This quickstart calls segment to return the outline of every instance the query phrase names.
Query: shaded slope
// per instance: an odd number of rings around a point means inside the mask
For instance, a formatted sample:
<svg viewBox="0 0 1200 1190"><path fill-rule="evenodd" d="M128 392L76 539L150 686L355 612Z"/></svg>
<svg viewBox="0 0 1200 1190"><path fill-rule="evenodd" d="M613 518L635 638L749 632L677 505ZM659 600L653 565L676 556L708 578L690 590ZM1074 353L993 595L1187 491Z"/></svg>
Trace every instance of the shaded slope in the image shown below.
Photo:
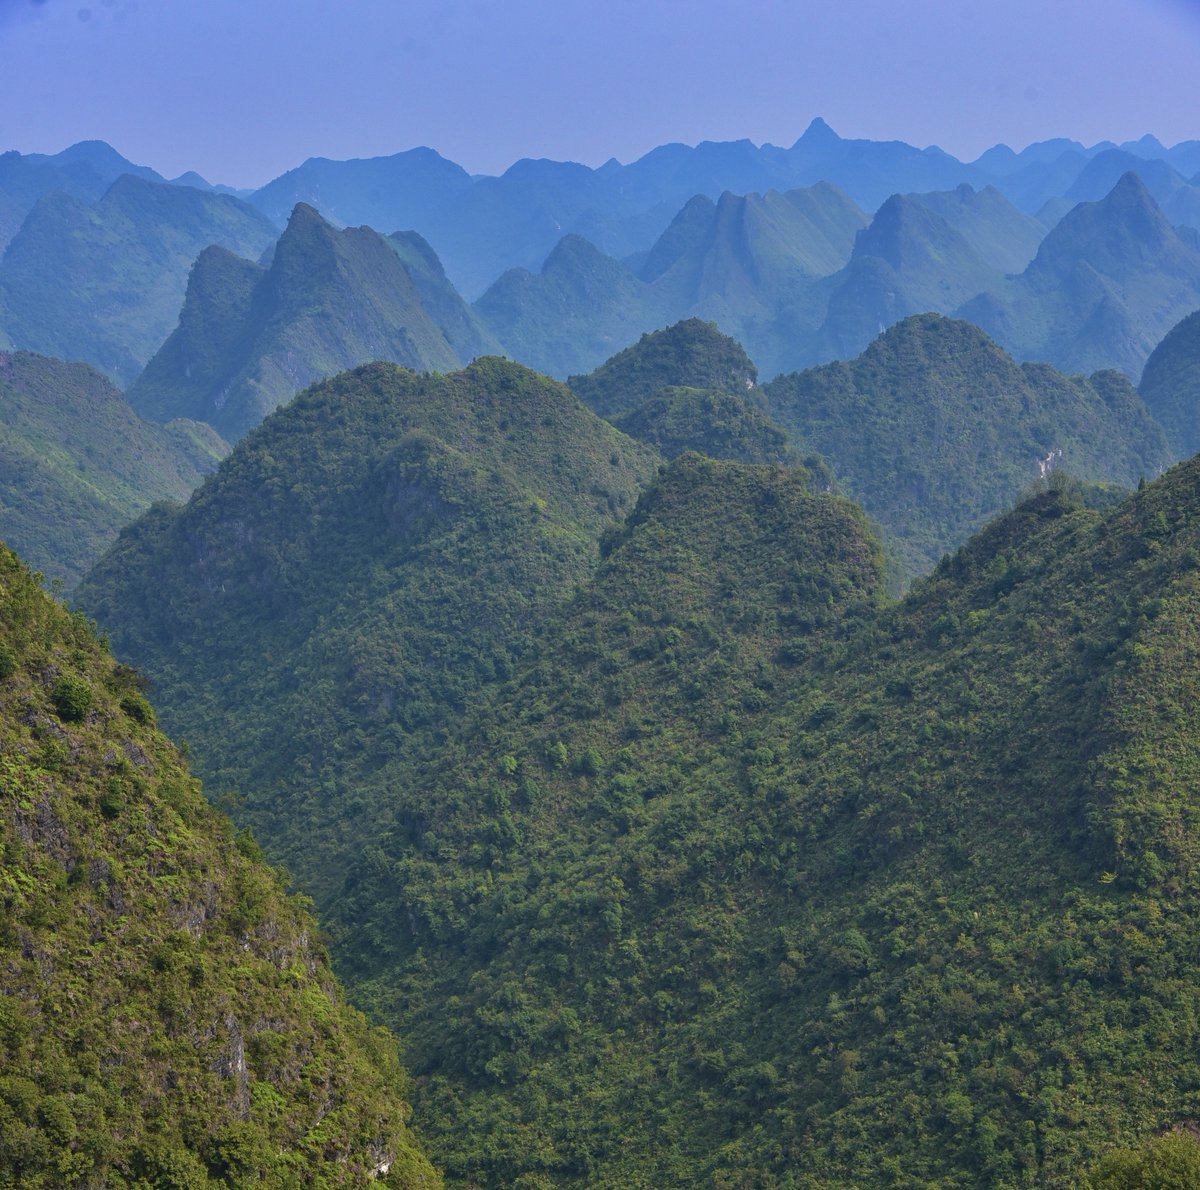
<svg viewBox="0 0 1200 1190"><path fill-rule="evenodd" d="M65 359L88 361L123 386L130 383L166 338L178 318L190 266L203 248L216 243L242 256L257 257L277 235L277 230L264 216L236 198L123 175L93 204L56 192L41 198L0 260L0 319L14 346Z"/></svg>
<svg viewBox="0 0 1200 1190"><path fill-rule="evenodd" d="M0 546L0 970L0 1166L8 1183L30 1188L75 1185L241 1186L252 1184L366 1187L378 1172L392 1170L384 1185L432 1187L441 1184L406 1132L401 1075L390 1041L342 1003L312 921L246 835L235 839L228 822L206 804L176 748L158 733L134 672L116 665L84 622L48 599L11 553Z"/></svg>
<svg viewBox="0 0 1200 1190"><path fill-rule="evenodd" d="M1151 354L1142 375L1139 391L1148 408L1163 427L1169 444L1176 457L1188 457L1200 451L1200 311L1189 315L1173 328Z"/></svg>
<svg viewBox="0 0 1200 1190"><path fill-rule="evenodd" d="M128 392L131 405L156 421L182 415L208 422L233 441L298 390L345 369L378 358L420 370L452 370L460 356L422 302L421 292L398 250L415 251L413 243L393 245L367 227L337 231L309 207L298 204L265 269L212 249L200 256L193 270L178 327ZM455 334L468 347L481 344L482 337L470 338L469 320L459 322ZM422 264L423 285L437 289L436 261ZM448 295L439 289L443 309L449 308Z"/></svg>
<svg viewBox="0 0 1200 1190"><path fill-rule="evenodd" d="M853 506L834 497L808 495L804 471L718 463L685 454L644 497L591 584L546 636L541 658L506 687L496 705L474 718L428 777L398 790L390 830L381 835L370 864L352 873L339 913L341 948L364 991L387 1017L420 986L426 1011L406 1034L408 1059L417 1073L431 1142L457 1181L511 1186L522 1176L568 1185L696 1185L708 1182L708 1155L735 1124L717 1122L734 1098L701 1073L710 1058L691 1041L723 1000L731 1011L741 999L731 975L754 916L747 873L759 860L739 855L746 835L762 829L761 806L747 797L740 767L753 745L741 736L741 716L771 699L775 654L795 636L830 630L878 590L879 552ZM747 822L741 840L722 834L727 814ZM465 1126L477 1140L459 1145L455 1134Z"/></svg>
<svg viewBox="0 0 1200 1190"><path fill-rule="evenodd" d="M178 422L163 427L142 422L111 383L85 364L69 364L28 353L0 354L0 535L46 578L73 585L116 538L119 529L158 500L184 501L205 475L213 471L229 448L208 426Z"/></svg>
<svg viewBox="0 0 1200 1190"><path fill-rule="evenodd" d="M1102 201L1080 203L1049 232L1029 268L999 288L963 304L958 315L976 323L1020 358L1044 359L1067 371L1089 371L1099 367L1118 367L1132 378L1138 377L1152 349L1178 320L1200 304L1200 254L1170 225L1137 175L1126 173Z"/></svg>
<svg viewBox="0 0 1200 1190"><path fill-rule="evenodd" d="M242 442L183 510L154 510L127 531L78 591L79 602L107 628L120 655L143 667L155 682L165 720L190 741L198 767L216 794L239 790L246 800L238 816L252 823L274 856L287 859L307 888L323 896L345 856L371 837L375 813L393 796L379 766L409 756L445 731L478 689L503 676L530 646L538 618L588 573L603 529L622 515L658 459L595 417L564 388L506 361L486 358L451 376L418 376L389 364L370 365L306 391Z"/></svg>
<svg viewBox="0 0 1200 1190"><path fill-rule="evenodd" d="M1130 487L1160 471L1171 459L1161 432L1131 385L1115 372L1097 373L1091 378L1065 376L1046 365L1019 365L974 326L932 314L911 317L891 328L857 358L775 378L763 388L772 414L800 446L827 458L844 487L884 529L909 578L922 573L1006 506L1047 467L1062 466L1076 476Z"/></svg>

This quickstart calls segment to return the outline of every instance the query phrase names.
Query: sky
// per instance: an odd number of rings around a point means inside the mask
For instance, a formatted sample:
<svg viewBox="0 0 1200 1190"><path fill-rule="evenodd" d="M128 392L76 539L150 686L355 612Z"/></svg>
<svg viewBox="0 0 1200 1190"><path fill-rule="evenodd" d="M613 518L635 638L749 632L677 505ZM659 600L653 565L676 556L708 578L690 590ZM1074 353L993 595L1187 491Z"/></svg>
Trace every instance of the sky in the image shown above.
<svg viewBox="0 0 1200 1190"><path fill-rule="evenodd" d="M497 173L525 155L600 164L611 156L629 162L660 143L740 139L790 145L819 114L842 136L935 144L967 161L998 141L1017 147L1053 136L1120 142L1150 132L1167 144L1200 137L1200 0L940 0L902 4L890 0L285 0L0 0L0 149L53 153L81 139L103 139L134 161L173 176L193 168L212 181L253 188L314 155L337 158L383 155L426 144L475 173Z"/></svg>

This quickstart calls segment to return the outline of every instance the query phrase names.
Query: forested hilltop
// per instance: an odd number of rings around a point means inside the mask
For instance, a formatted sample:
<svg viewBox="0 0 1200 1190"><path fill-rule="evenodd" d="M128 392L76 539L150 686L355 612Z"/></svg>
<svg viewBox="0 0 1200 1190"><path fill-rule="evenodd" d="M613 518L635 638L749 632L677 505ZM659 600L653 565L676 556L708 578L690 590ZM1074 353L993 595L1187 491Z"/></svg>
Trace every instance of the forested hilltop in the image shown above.
<svg viewBox="0 0 1200 1190"><path fill-rule="evenodd" d="M0 547L0 1053L0 1184L13 1187L356 1186L436 1187L441 1183L407 1131L404 1085L392 1040L344 1004L304 903L287 895L285 877L265 864L255 842L207 805L176 748L157 731L138 673L114 662L86 622L49 599L8 549Z"/></svg>
<svg viewBox="0 0 1200 1190"><path fill-rule="evenodd" d="M228 795L242 821L284 829L275 849L323 904L345 861L373 835L377 807L391 798L386 763L419 756L436 745L476 691L506 677L533 644L543 615L589 576L602 532L618 523L656 469L659 457L592 414L562 386L503 359L485 358L450 376L420 375L389 364L371 364L307 390L244 438L216 474L184 508L158 507L129 527L78 591L79 602L106 627L121 654L150 673L165 724L191 743L199 771L213 795ZM287 828L276 814L284 802L290 806Z"/></svg>

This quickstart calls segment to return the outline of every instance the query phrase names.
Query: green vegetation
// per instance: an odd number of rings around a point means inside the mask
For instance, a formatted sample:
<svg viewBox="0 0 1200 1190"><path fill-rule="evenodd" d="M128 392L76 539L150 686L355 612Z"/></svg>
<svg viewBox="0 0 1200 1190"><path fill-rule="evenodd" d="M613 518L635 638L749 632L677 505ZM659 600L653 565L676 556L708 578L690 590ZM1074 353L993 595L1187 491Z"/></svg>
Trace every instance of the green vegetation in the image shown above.
<svg viewBox="0 0 1200 1190"><path fill-rule="evenodd" d="M441 266L423 256L413 276L402 258L418 251L414 241L389 242L368 227L336 230L307 205L298 204L265 269L212 247L200 256L193 268L179 325L129 391L129 401L140 414L159 422L182 416L209 423L232 442L259 423L266 414L312 383L369 360L386 359L419 370L451 370L460 362L459 354L422 303L422 290L432 294L455 339L470 351L487 342L464 306L439 278Z"/></svg>
<svg viewBox="0 0 1200 1190"><path fill-rule="evenodd" d="M1192 1131L1180 1129L1149 1140L1137 1148L1120 1150L1110 1154L1098 1163L1083 1180L1084 1190L1190 1190L1200 1184L1200 1145Z"/></svg>
<svg viewBox="0 0 1200 1190"><path fill-rule="evenodd" d="M1141 378L1139 391L1148 408L1163 427L1171 449L1178 458L1187 458L1200 451L1200 310L1185 318L1172 329L1150 355Z"/></svg>
<svg viewBox="0 0 1200 1190"><path fill-rule="evenodd" d="M0 260L0 320L14 346L67 360L86 360L124 387L133 381L176 324L190 266L206 246L217 243L240 255L256 257L276 238L277 230L263 215L233 197L155 182L126 174L118 178L99 200L91 204L63 193L49 193L38 201Z"/></svg>
<svg viewBox="0 0 1200 1190"><path fill-rule="evenodd" d="M1019 365L976 327L928 313L906 319L875 340L860 357L776 378L763 388L773 418L789 432L796 446L827 459L844 488L881 526L906 578L927 573L937 560L1007 506L1040 475L1042 466L1061 467L1081 478L1130 488L1157 474L1172 460L1162 434L1132 386L1116 372L1100 372L1089 378L1064 375L1043 364Z"/></svg>
<svg viewBox="0 0 1200 1190"><path fill-rule="evenodd" d="M239 820L253 826L322 903L343 872L345 858L372 836L379 808L392 797L386 763L433 748L479 689L506 677L535 640L540 618L590 574L602 533L624 516L659 459L593 415L562 386L498 358L485 358L450 376L419 376L391 364L372 364L307 390L244 440L184 510L156 508L127 531L78 591L79 602L107 628L120 654L152 675L162 722L190 743L198 771ZM288 823L276 816L286 801Z"/></svg>
<svg viewBox="0 0 1200 1190"><path fill-rule="evenodd" d="M1100 1153L1196 1115L1199 895L1196 849L1200 465L1188 463L1106 513L1086 509L1063 479L988 528L895 608L879 597L879 556L847 504L803 493L796 478L684 456L643 500L590 585L546 636L541 654L463 725L426 772L395 787L390 823L351 874L335 911L337 952L360 996L401 1032L428 1141L456 1184L492 1185L1069 1186Z"/></svg>
<svg viewBox="0 0 1200 1190"><path fill-rule="evenodd" d="M54 603L10 552L0 546L0 1052L0 1186L53 1190L76 1186L185 1187L439 1186L439 1180L407 1132L402 1076L391 1039L343 1003L303 901L287 896L284 876L253 857L257 847L206 804L176 749L155 730L135 672L113 663L85 620Z"/></svg>
<svg viewBox="0 0 1200 1190"><path fill-rule="evenodd" d="M0 354L0 533L28 562L51 579L73 585L116 538L118 529L160 499L184 500L229 449L208 426L177 421L163 428L140 421L111 383L85 364L69 364L28 353Z"/></svg>
<svg viewBox="0 0 1200 1190"><path fill-rule="evenodd" d="M781 381L774 408L824 410L845 441L873 441L880 487L828 449L846 485L888 491L895 459L926 468L964 501L1017 449L1033 495L943 561L898 605L884 595L882 554L861 513L805 467L751 466L682 454L649 485L657 460L585 410L564 388L496 358L443 378L375 364L311 388L249 435L184 510L155 509L124 534L79 592L127 659L151 675L162 720L187 737L212 789L321 902L340 969L361 1004L400 1037L423 1140L452 1183L465 1186L1068 1187L1114 1150L1198 1116L1200 728L1200 461L1182 465L1115 505L1061 475L1033 478L1037 460L1061 443L1065 463L1133 467L1145 412L1127 383L1111 373L1084 380L1014 363L972 327L928 315L903 322L857 361L810 375L806 407ZM926 427L942 451L903 453ZM118 822L121 800L107 799L97 815ZM644 380L653 394L675 364Z"/></svg>
<svg viewBox="0 0 1200 1190"><path fill-rule="evenodd" d="M600 415L609 418L632 411L664 387L676 386L742 393L754 387L758 371L739 343L720 332L714 324L695 319L689 319L644 336L611 358L587 376L571 376L568 383L577 396Z"/></svg>
<svg viewBox="0 0 1200 1190"><path fill-rule="evenodd" d="M799 461L785 431L775 424L759 405L735 393L708 389L670 386L661 389L641 405L612 419L619 430L654 447L667 459L673 459L690 450L718 459L755 463L787 463Z"/></svg>

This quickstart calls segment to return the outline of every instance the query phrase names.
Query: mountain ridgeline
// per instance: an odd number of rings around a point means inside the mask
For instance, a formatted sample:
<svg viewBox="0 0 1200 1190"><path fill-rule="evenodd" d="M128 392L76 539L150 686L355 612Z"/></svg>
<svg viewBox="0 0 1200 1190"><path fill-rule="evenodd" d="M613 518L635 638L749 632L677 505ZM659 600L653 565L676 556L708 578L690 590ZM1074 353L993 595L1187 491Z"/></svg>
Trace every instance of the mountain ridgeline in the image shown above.
<svg viewBox="0 0 1200 1190"><path fill-rule="evenodd" d="M490 343L462 302L437 284L441 269L411 237L393 245L368 227L337 231L308 206L298 205L265 268L215 247L205 250L193 268L179 325L129 391L130 402L141 415L161 422L180 415L206 421L234 441L302 387L376 358L419 370L451 371L461 363L459 352L422 303L422 291L441 300L440 311L463 350L473 351Z"/></svg>
<svg viewBox="0 0 1200 1190"><path fill-rule="evenodd" d="M155 182L123 173L94 203L53 190L41 197L0 259L0 323L14 347L69 360L86 360L124 388L136 377L176 324L191 265L202 250L213 243L241 255L256 257L274 241L278 230L258 211L233 197Z"/></svg>
<svg viewBox="0 0 1200 1190"><path fill-rule="evenodd" d="M362 1185L499 1187L1049 1188L1195 1184L1200 1098L1200 462L1197 414L1200 144L998 147L968 166L935 149L843 140L817 120L794 146L665 146L629 166L520 161L501 178L474 178L429 150L355 163L311 161L243 202L190 178L171 185L95 145L54 159L0 158L0 232L16 227L0 269L0 334L15 342L76 322L81 353L133 382L129 402L87 367L12 351L0 363L0 523L49 575L73 581L108 542L64 610L6 550L0 563L0 1185ZM400 1045L344 1005L312 920L263 857L286 865L315 904L348 996ZM71 239L59 274L32 276L57 227ZM157 323L172 284L184 302L173 334ZM158 721L187 744L212 809Z"/></svg>
<svg viewBox="0 0 1200 1190"><path fill-rule="evenodd" d="M825 457L844 487L881 526L908 579L928 572L937 560L1013 502L1024 488L1058 466L1080 479L1129 488L1160 473L1173 459L1162 431L1127 378L1112 370L1086 377L1065 375L1046 364L1018 364L975 326L929 313L903 320L878 338L857 358L775 378L762 388L772 418L790 433L796 447Z"/></svg>
<svg viewBox="0 0 1200 1190"><path fill-rule="evenodd" d="M391 1039L345 1005L310 917L246 833L235 837L230 822L207 805L177 749L158 732L138 674L115 663L84 620L51 600L9 551L0 546L0 1087L0 1177L6 1185L53 1190L66 1186L354 1186L435 1187L442 1184L407 1131L402 1077Z"/></svg>

